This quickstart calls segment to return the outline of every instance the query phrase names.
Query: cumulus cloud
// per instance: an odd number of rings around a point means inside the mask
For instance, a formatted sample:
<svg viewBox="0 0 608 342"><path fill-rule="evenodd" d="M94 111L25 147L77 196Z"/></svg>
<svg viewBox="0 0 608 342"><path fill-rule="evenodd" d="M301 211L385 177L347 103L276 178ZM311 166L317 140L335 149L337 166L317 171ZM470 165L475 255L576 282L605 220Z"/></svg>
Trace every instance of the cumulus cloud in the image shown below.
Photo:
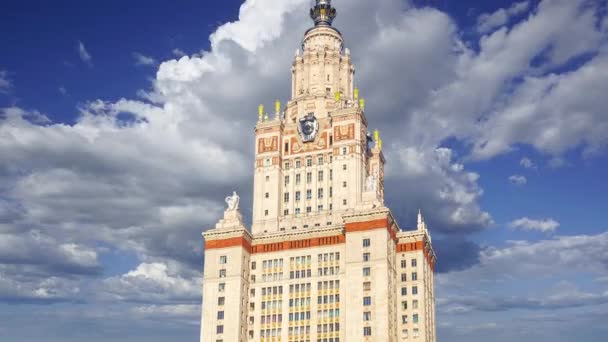
<svg viewBox="0 0 608 342"><path fill-rule="evenodd" d="M78 41L77 49L80 59L86 64L91 67L93 66L91 54L88 52L84 45L81 41Z"/></svg>
<svg viewBox="0 0 608 342"><path fill-rule="evenodd" d="M478 32L483 33L487 33L491 31L496 28L500 27L508 23L509 19L513 17L517 16L525 12L529 9L529 1L524 1L522 2L514 3L512 6L506 9L502 8L490 14L485 13L479 16L477 20L477 28Z"/></svg>
<svg viewBox="0 0 608 342"><path fill-rule="evenodd" d="M515 220L510 223L509 222L509 226L515 229L519 229L532 231L549 232L554 232L558 228L560 224L555 219L549 218L538 220L531 219L527 217L523 217Z"/></svg>
<svg viewBox="0 0 608 342"><path fill-rule="evenodd" d="M508 178L511 183L517 185L523 185L527 183L527 179L525 176L521 175L512 175Z"/></svg>
<svg viewBox="0 0 608 342"><path fill-rule="evenodd" d="M472 311L503 311L519 309L540 310L562 309L608 303L608 298L604 291L586 292L579 290L577 286L583 285L585 277L602 276L608 274L608 254L605 249L608 245L608 232L596 235L562 236L536 242L512 241L506 247L487 247L479 253L479 263L472 267L461 271L454 271L437 275L436 280L440 294L438 301L439 310L446 314L459 314ZM576 279L574 283L564 286L563 281L555 283L549 290L543 286L537 286L543 281L550 281L554 279ZM508 293L498 294L490 289L499 288L512 288ZM526 286L515 288L515 283Z"/></svg>
<svg viewBox="0 0 608 342"><path fill-rule="evenodd" d="M190 302L196 301L200 296L200 277L185 279L170 270L168 264L157 262L159 263L142 263L135 269L118 277L114 277L104 280L103 291L110 296L119 300L152 303L159 303L163 302L167 303ZM168 313L165 310L160 312Z"/></svg>
<svg viewBox="0 0 608 342"><path fill-rule="evenodd" d="M152 57L143 55L143 54L136 52L135 51L132 55L135 60L135 64L138 65L148 66L152 66L157 64L157 61Z"/></svg>

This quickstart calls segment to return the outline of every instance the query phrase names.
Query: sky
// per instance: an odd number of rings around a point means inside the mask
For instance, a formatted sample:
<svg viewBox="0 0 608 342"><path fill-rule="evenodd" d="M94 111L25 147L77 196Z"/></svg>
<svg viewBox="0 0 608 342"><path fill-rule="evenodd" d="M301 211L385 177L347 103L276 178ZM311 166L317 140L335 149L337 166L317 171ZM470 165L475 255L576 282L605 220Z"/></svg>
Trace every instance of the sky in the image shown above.
<svg viewBox="0 0 608 342"><path fill-rule="evenodd" d="M225 206L222 199L234 190L241 194L243 215L250 221L253 172L253 131L260 102L270 107L276 99L286 102L290 93L290 64L304 32L313 24L308 16L309 0L137 1L23 1L0 4L0 341L197 341L200 321L200 289L203 254L201 232L214 226ZM366 101L366 116L372 129L380 129L386 158L386 202L404 229L415 226L416 212L421 207L429 226L438 260L435 278L438 341L604 341L608 333L608 154L608 115L605 110L608 91L608 8L605 0L486 1L438 0L333 0L339 14L333 24L342 32L356 67L356 83Z"/></svg>

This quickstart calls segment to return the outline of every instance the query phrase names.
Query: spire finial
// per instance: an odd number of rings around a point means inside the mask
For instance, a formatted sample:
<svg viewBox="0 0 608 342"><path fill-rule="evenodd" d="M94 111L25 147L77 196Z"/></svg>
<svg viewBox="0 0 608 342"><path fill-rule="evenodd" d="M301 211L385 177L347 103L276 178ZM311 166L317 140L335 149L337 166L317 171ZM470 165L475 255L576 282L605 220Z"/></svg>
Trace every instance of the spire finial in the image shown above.
<svg viewBox="0 0 608 342"><path fill-rule="evenodd" d="M316 0L316 4L310 11L310 15L314 22L316 26L331 26L332 23L337 14L336 9L331 6L331 0Z"/></svg>
<svg viewBox="0 0 608 342"><path fill-rule="evenodd" d="M421 213L421 209L420 208L418 212L417 223L417 228L418 230L422 230L424 227L424 220Z"/></svg>

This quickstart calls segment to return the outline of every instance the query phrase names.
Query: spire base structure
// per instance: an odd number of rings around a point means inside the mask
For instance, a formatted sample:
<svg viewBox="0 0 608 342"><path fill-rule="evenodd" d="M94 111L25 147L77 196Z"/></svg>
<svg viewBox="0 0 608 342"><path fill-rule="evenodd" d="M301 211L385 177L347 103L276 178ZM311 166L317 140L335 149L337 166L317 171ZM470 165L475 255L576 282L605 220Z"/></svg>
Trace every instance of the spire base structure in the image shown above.
<svg viewBox="0 0 608 342"><path fill-rule="evenodd" d="M321 26L331 26L332 23L337 14L336 10L331 4L331 0L316 0L316 4L310 11L310 15L314 22L316 27Z"/></svg>

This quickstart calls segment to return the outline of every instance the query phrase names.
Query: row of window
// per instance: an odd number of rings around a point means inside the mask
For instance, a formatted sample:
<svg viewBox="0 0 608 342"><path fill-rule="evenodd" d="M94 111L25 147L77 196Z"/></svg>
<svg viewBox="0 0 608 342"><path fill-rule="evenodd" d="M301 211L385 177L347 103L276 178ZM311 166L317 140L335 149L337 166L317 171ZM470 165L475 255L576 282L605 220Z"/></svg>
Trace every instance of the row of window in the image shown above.
<svg viewBox="0 0 608 342"><path fill-rule="evenodd" d="M408 308L408 301L402 301L401 303L401 307L403 310L407 310ZM412 309L418 309L418 300L413 300L412 303Z"/></svg>
<svg viewBox="0 0 608 342"><path fill-rule="evenodd" d="M293 162L289 161L285 161L284 166L284 170L289 170L291 168L292 164L296 169L302 167L302 161L301 159L297 159ZM309 157L305 159L305 163L306 167L312 167L313 165L313 157ZM325 160L324 156L320 155L320 156L316 157L317 165L323 165L325 161ZM331 163L333 162L333 156L329 154L328 158L328 162ZM347 152L347 149L344 146L343 151L344 156Z"/></svg>
<svg viewBox="0 0 608 342"><path fill-rule="evenodd" d="M417 279L417 272L412 272L411 275L411 281L416 281ZM407 274L405 273L401 273L401 281L403 282L407 281Z"/></svg>
<svg viewBox="0 0 608 342"><path fill-rule="evenodd" d="M413 314L412 317L412 323L417 324L419 323L419 314ZM402 315L401 318L402 318L401 322L404 324L407 324L408 322L408 315Z"/></svg>
<svg viewBox="0 0 608 342"><path fill-rule="evenodd" d="M403 296L407 295L407 287L403 286L402 288L401 286L401 295ZM418 287L416 286L412 286L412 295L417 295L418 293Z"/></svg>
<svg viewBox="0 0 608 342"><path fill-rule="evenodd" d="M317 199L323 199L324 197L324 188L318 188L317 191ZM311 201L312 197L312 190L307 188L306 193L306 199ZM295 192L295 201L297 202L301 201L301 190L300 192L299 190ZM290 199L290 193L285 191L284 196L284 203L289 203ZM330 198L333 197L333 187L329 187L329 191L328 195ZM347 183L345 182L344 181L343 185Z"/></svg>

